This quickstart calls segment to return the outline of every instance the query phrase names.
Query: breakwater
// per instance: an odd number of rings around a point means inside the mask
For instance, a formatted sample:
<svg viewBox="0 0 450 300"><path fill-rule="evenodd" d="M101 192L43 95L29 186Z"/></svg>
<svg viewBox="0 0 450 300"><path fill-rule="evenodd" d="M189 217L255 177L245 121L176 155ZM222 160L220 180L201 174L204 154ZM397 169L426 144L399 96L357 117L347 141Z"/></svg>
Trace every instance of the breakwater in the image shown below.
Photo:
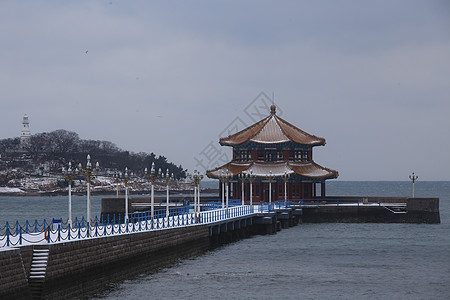
<svg viewBox="0 0 450 300"><path fill-rule="evenodd" d="M328 223L332 222L345 223L413 223L440 224L439 198L415 198L393 197L327 197L316 201L307 201L303 206L303 213L302 220L306 223Z"/></svg>

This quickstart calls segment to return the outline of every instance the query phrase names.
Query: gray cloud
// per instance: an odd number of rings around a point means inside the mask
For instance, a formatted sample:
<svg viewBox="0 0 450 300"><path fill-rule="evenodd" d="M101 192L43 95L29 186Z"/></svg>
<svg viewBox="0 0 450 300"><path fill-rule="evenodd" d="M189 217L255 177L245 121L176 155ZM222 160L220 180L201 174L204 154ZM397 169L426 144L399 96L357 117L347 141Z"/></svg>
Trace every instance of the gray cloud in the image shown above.
<svg viewBox="0 0 450 300"><path fill-rule="evenodd" d="M340 170L341 179L402 180L413 170L427 180L448 180L450 138L446 137L450 128L448 117L450 110L450 52L448 6L438 1L388 1L384 2L336 1L307 2L289 1L248 1L242 2L214 1L116 1L90 2L31 1L25 2L4 1L0 6L0 66L0 100L2 104L0 139L19 135L22 114L29 114L33 133L62 128L78 132L82 138L110 140L125 149L161 153L176 163L192 169L195 165L194 157L211 141L217 142L219 133L262 91L275 93L276 101L285 111L284 118L309 132L327 138L328 144L315 152L318 163Z"/></svg>

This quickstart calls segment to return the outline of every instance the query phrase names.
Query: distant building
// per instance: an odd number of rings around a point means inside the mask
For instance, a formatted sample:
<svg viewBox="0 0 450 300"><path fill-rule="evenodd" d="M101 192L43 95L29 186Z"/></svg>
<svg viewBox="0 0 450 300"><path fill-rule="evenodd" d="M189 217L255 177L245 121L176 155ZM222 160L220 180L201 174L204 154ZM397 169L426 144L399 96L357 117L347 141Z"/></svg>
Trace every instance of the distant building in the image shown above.
<svg viewBox="0 0 450 300"><path fill-rule="evenodd" d="M26 142L30 139L31 135L30 129L29 126L29 119L27 115L25 114L23 117L21 134L20 138L22 144Z"/></svg>
<svg viewBox="0 0 450 300"><path fill-rule="evenodd" d="M338 172L321 166L313 161L313 146L325 146L325 139L307 133L284 120L276 115L276 107L272 104L269 116L233 135L223 138L219 141L222 146L233 146L233 160L226 164L206 172L209 178L221 179L225 174L229 174L230 178L232 194L235 198L240 198L241 192L241 186L240 178L241 174L254 176L252 194L253 201L260 202L283 200L285 195L289 199L301 199L319 197L325 197L325 180L338 178ZM249 202L250 183L246 179L245 190L245 202ZM320 185L320 194L317 193L316 185ZM286 191L284 191L284 180L286 180Z"/></svg>

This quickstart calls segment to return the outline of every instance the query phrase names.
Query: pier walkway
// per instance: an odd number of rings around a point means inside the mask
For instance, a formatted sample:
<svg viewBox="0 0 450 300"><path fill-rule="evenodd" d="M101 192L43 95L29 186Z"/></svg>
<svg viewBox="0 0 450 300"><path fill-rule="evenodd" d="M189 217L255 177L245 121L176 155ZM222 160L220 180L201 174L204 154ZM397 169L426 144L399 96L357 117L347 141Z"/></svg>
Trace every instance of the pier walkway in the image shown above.
<svg viewBox="0 0 450 300"><path fill-rule="evenodd" d="M382 207L394 213L406 213L406 202L400 201L394 201L383 202L379 199L375 200L366 198L350 199L337 198L315 199L277 201L272 203L264 203L256 205L240 205L238 200L230 201L234 206L223 208L217 203L203 203L201 212L191 212L187 209L173 209L168 217L164 214L156 214L152 220L147 212L131 213L127 221L101 220L96 219L92 222L85 222L84 218L80 222L76 219L73 226L62 223L62 219L54 220L48 225L45 220L41 223L35 222L23 224L17 222L11 226L8 222L1 230L0 241L0 250L35 244L47 244L62 243L79 240L101 238L114 235L127 235L142 232L200 225L210 225L211 235L228 230L227 226L240 226L240 224L233 221L245 219L251 225L255 216L257 224L272 224L275 213L280 221L302 215L304 209L326 207ZM223 224L232 224L226 226Z"/></svg>

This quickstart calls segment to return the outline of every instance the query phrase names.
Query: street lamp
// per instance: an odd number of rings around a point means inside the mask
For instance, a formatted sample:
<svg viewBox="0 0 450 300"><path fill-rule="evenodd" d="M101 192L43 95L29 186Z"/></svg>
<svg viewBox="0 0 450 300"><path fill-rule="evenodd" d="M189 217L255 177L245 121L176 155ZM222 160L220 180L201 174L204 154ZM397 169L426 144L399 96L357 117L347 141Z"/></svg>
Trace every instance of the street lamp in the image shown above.
<svg viewBox="0 0 450 300"><path fill-rule="evenodd" d="M223 170L221 170L219 177L219 179L222 185L222 210L225 206L225 174Z"/></svg>
<svg viewBox="0 0 450 300"><path fill-rule="evenodd" d="M173 172L170 177L169 174L169 169L167 169L166 172L165 181L166 179L166 217L169 217L169 212L170 214L169 207L169 184L172 179L173 182L174 178Z"/></svg>
<svg viewBox="0 0 450 300"><path fill-rule="evenodd" d="M233 174L227 169L226 168L225 175L226 193L226 206L227 210L229 206L229 183L231 180L233 176Z"/></svg>
<svg viewBox="0 0 450 300"><path fill-rule="evenodd" d="M286 170L282 176L282 178L284 182L284 195L285 193L284 197L286 202L287 199L287 181L288 181L290 176L287 172Z"/></svg>
<svg viewBox="0 0 450 300"><path fill-rule="evenodd" d="M99 163L97 162L95 166L95 169L92 169L91 159L89 154L88 153L87 158L86 169L83 169L81 163L79 163L78 167L78 171L83 175L86 177L87 185L87 222L91 222L90 198L90 189L91 181L92 177L98 173L99 169Z"/></svg>
<svg viewBox="0 0 450 300"><path fill-rule="evenodd" d="M200 201L200 193L201 189L200 184L201 180L205 177L198 172L197 173L197 178L198 194L198 202L197 200L198 204L198 210L199 214L201 210Z"/></svg>
<svg viewBox="0 0 450 300"><path fill-rule="evenodd" d="M196 211L197 193L196 176L196 170L194 170L194 173L188 175L189 180L194 184L194 193L193 197L194 203L194 214Z"/></svg>
<svg viewBox="0 0 450 300"><path fill-rule="evenodd" d="M269 203L273 202L272 201L272 191L271 193L272 184L274 177L272 173L272 170L270 170L268 175L267 176L269 183Z"/></svg>
<svg viewBox="0 0 450 300"><path fill-rule="evenodd" d="M250 184L250 205L252 205L252 184L256 177L253 173L253 170L250 170L250 173L248 174L247 175L248 180Z"/></svg>
<svg viewBox="0 0 450 300"><path fill-rule="evenodd" d="M114 180L114 182L116 185L116 197L119 198L120 196L119 182L120 184L121 182L121 173L115 172L113 176Z"/></svg>
<svg viewBox="0 0 450 300"><path fill-rule="evenodd" d="M413 184L412 195L413 199L415 196L415 191L414 186L415 182L418 178L418 176L416 176L414 172L411 173L413 174L408 177L411 179Z"/></svg>
<svg viewBox="0 0 450 300"><path fill-rule="evenodd" d="M68 222L69 226L72 226L72 193L71 188L73 177L74 175L78 175L78 169L73 170L71 162L69 162L67 171L63 166L62 171L62 175L68 182L68 195L69 199L68 208Z"/></svg>
<svg viewBox="0 0 450 300"><path fill-rule="evenodd" d="M128 216L129 207L128 206L128 184L131 179L132 179L133 175L133 173L128 174L128 169L126 166L124 174L120 173L119 174L117 177L118 181L120 181L124 183L125 189L125 213L124 220L126 224L127 222L129 217Z"/></svg>
<svg viewBox="0 0 450 300"><path fill-rule="evenodd" d="M154 183L157 178L158 180L158 177L156 173L155 172L155 165L153 161L150 173L150 175L148 175L148 171L146 167L145 170L145 177L150 181L151 185L151 219L155 218L154 217ZM161 172L158 173L161 175Z"/></svg>
<svg viewBox="0 0 450 300"><path fill-rule="evenodd" d="M200 212L200 183L203 178L203 174L202 176L197 170L194 170L193 174L189 176L189 177L194 184L194 212Z"/></svg>
<svg viewBox="0 0 450 300"><path fill-rule="evenodd" d="M238 177L241 181L241 205L244 206L245 202L244 195L245 197L244 192L244 184L246 177L244 173L240 173L239 175L238 173Z"/></svg>

